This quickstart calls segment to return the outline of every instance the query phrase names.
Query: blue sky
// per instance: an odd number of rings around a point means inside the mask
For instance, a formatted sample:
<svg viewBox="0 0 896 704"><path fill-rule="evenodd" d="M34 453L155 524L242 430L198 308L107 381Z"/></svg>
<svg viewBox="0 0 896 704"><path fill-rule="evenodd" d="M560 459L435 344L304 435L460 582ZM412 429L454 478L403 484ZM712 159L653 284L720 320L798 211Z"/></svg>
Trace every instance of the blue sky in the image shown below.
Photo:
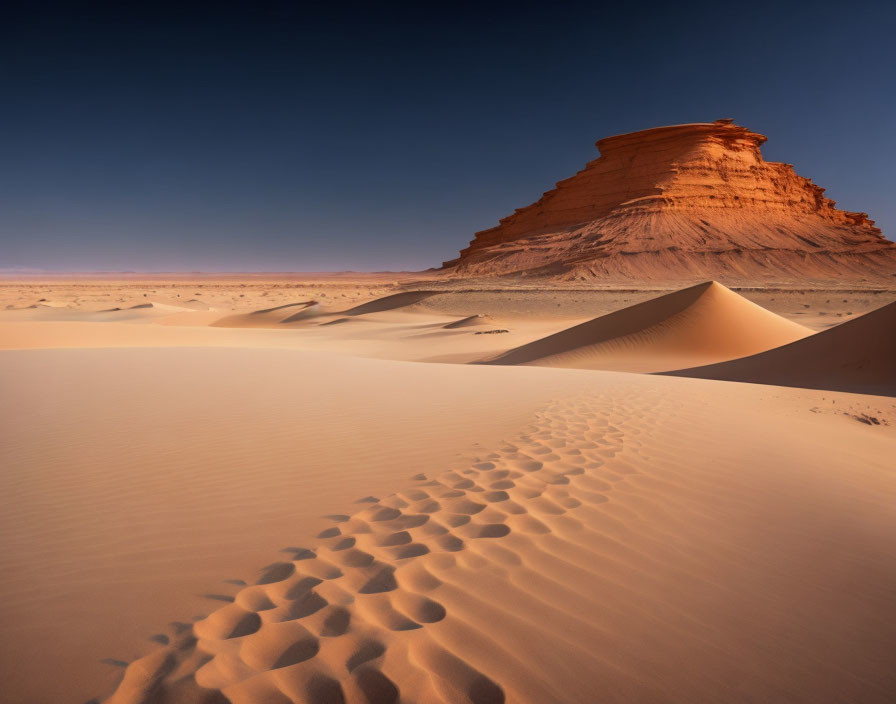
<svg viewBox="0 0 896 704"><path fill-rule="evenodd" d="M601 137L655 126L728 117L768 136L765 158L794 164L846 209L867 211L890 238L896 236L896 129L896 11L890 3L656 4L604 7L588 4L445 5L322 6L272 2L223 4L38 6L12 14L0 26L0 268L27 267L56 270L227 271L418 270L451 258L480 230L533 199L598 155L593 143Z"/></svg>

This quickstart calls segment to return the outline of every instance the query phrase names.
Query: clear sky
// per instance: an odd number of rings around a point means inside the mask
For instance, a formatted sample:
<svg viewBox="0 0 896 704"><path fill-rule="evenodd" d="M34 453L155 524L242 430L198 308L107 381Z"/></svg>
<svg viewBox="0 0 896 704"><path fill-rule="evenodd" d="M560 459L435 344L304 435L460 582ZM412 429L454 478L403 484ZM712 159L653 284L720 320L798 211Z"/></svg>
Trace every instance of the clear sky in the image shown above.
<svg viewBox="0 0 896 704"><path fill-rule="evenodd" d="M421 269L451 258L480 230L534 199L598 155L593 143L601 137L666 124L711 121L724 116L768 136L765 158L794 164L846 209L867 211L892 240L896 235L896 10L891 2L670 2L558 4L543 2L504 4L309 4L280 2L180 4L23 3L32 9L3 11L0 35L0 269L274 271Z"/></svg>

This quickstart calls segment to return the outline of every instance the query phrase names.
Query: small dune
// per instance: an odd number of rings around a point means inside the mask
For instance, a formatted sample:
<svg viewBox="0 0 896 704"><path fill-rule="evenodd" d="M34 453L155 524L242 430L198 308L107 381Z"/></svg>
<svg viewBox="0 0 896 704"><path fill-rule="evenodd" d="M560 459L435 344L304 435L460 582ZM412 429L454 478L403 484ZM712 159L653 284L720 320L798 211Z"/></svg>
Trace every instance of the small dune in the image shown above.
<svg viewBox="0 0 896 704"><path fill-rule="evenodd" d="M188 308L192 310L196 310L203 311L213 310L212 306L205 302L195 298L193 298L181 304L183 307Z"/></svg>
<svg viewBox="0 0 896 704"><path fill-rule="evenodd" d="M151 309L156 307L154 303L148 302L126 307L116 307L99 311L101 313L107 313L123 311L128 310L132 310ZM174 308L173 305L169 307Z"/></svg>
<svg viewBox="0 0 896 704"><path fill-rule="evenodd" d="M319 312L317 303L312 303L304 307L288 316L279 322L282 324L286 324L306 320L316 316Z"/></svg>
<svg viewBox="0 0 896 704"><path fill-rule="evenodd" d="M36 303L30 305L25 307L25 309L55 308L62 308L67 307L65 303L50 301L42 299Z"/></svg>
<svg viewBox="0 0 896 704"><path fill-rule="evenodd" d="M670 370L681 367L685 359L695 364L709 363L741 357L792 342L811 334L809 329L785 319L751 302L716 282L706 282L605 315L508 351L484 362L503 365L527 365L648 372Z"/></svg>
<svg viewBox="0 0 896 704"><path fill-rule="evenodd" d="M211 327L242 328L273 328L303 321L318 315L318 301L311 300L286 304L269 308L257 310L247 313L227 316L211 323Z"/></svg>
<svg viewBox="0 0 896 704"><path fill-rule="evenodd" d="M896 396L896 301L854 319L792 343L751 356L717 364L669 372L671 375L724 380Z"/></svg>
<svg viewBox="0 0 896 704"><path fill-rule="evenodd" d="M404 309L436 295L437 291L430 291L422 290L398 293L373 300L342 312L342 315L353 316Z"/></svg>
<svg viewBox="0 0 896 704"><path fill-rule="evenodd" d="M468 327L487 325L492 322L492 319L488 316L481 314L474 314L443 326L444 329L454 329Z"/></svg>
<svg viewBox="0 0 896 704"><path fill-rule="evenodd" d="M31 321L37 323L57 322L78 323L112 323L145 322L167 318L176 314L195 313L188 307L156 302L144 302L128 306L117 306L98 309L77 304L53 303L44 301L22 308L11 308L9 313L22 322Z"/></svg>
<svg viewBox="0 0 896 704"><path fill-rule="evenodd" d="M291 303L269 308L253 311L248 315L257 316L264 315L288 309L299 308L303 308L307 307L313 303L313 301L302 301L304 302Z"/></svg>

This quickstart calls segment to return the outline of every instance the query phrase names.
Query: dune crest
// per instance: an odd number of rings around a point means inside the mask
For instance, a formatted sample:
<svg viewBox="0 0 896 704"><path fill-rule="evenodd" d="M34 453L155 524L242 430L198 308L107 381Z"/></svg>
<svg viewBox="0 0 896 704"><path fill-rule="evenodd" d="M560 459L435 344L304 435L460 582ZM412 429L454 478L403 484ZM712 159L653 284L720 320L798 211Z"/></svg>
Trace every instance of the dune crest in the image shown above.
<svg viewBox="0 0 896 704"><path fill-rule="evenodd" d="M269 308L252 311L248 313L229 315L211 323L210 327L249 328L261 328L276 327L302 321L312 317L317 313L318 301L311 300L285 304Z"/></svg>
<svg viewBox="0 0 896 704"><path fill-rule="evenodd" d="M588 369L607 369L631 371L655 371L672 369L683 360L719 360L736 358L791 342L811 334L809 329L781 317L747 300L717 282L706 282L602 316L506 352L485 362L493 364L553 366Z"/></svg>
<svg viewBox="0 0 896 704"><path fill-rule="evenodd" d="M447 324L442 327L445 329L454 329L487 325L493 321L491 317L481 314L475 314Z"/></svg>
<svg viewBox="0 0 896 704"><path fill-rule="evenodd" d="M437 291L418 290L402 292L381 297L354 307L342 312L341 315L353 316L392 311L400 309L405 309L423 301L435 295Z"/></svg>
<svg viewBox="0 0 896 704"><path fill-rule="evenodd" d="M896 396L896 301L859 317L790 344L743 358L711 365L666 372L671 375L821 389Z"/></svg>
<svg viewBox="0 0 896 704"><path fill-rule="evenodd" d="M115 307L108 309L101 310L100 313L115 312L125 310L130 310L151 309L157 307L156 305L151 302L142 303L133 305L125 308L119 307ZM174 306L166 306L170 308L174 308Z"/></svg>

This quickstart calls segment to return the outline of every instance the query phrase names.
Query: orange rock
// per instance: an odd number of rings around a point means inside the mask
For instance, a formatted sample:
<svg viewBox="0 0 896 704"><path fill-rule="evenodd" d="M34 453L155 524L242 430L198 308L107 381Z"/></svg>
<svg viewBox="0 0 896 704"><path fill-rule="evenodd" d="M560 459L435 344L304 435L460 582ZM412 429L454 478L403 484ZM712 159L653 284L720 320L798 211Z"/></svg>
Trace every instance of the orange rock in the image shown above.
<svg viewBox="0 0 896 704"><path fill-rule="evenodd" d="M822 189L794 172L792 165L763 161L760 148L767 138L727 120L663 127L598 140L601 156L575 175L561 182L536 202L501 220L498 226L478 233L459 258L443 264L447 272L463 276L517 273L552 275L562 278L605 278L662 280L788 278L856 279L890 276L896 273L896 244L886 239L866 214L838 210Z"/></svg>

